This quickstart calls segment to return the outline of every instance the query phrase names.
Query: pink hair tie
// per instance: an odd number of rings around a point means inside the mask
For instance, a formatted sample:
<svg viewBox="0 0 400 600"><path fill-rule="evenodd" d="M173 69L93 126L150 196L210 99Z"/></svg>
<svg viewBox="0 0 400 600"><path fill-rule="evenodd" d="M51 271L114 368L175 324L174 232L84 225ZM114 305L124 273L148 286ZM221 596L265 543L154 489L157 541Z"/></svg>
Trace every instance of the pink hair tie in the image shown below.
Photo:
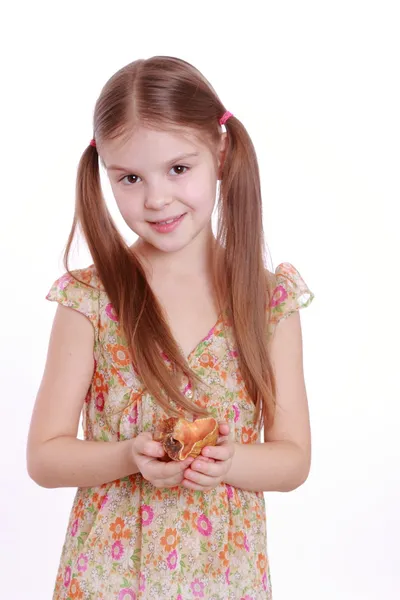
<svg viewBox="0 0 400 600"><path fill-rule="evenodd" d="M224 125L229 118L234 115L231 112L227 111L226 111L220 119L219 122L220 125Z"/></svg>
<svg viewBox="0 0 400 600"><path fill-rule="evenodd" d="M96 147L96 143L95 139L93 139L90 141L90 145L94 147Z"/></svg>

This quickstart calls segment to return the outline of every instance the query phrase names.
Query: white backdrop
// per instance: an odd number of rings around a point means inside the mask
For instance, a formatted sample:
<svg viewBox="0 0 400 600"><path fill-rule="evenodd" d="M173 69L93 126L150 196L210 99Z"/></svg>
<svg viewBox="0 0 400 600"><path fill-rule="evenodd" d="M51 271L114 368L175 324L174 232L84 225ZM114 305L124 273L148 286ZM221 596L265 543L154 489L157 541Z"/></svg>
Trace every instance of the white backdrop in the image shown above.
<svg viewBox="0 0 400 600"><path fill-rule="evenodd" d="M399 360L399 236L398 232L400 129L398 2L345 0L268 2L250 1L237 6L231 2L170 3L158 2L74 2L19 2L4 8L1 29L2 115L1 167L1 407L0 582L1 598L50 600L74 489L45 490L35 485L25 473L25 446L31 412L45 362L49 331L56 306L43 299L55 279L64 271L60 259L72 219L76 167L81 154L92 136L92 108L103 84L118 68L138 58L160 54L180 56L197 66L211 82L227 108L245 123L257 149L262 177L266 235L274 266L285 260L295 265L316 296L312 305L302 311L305 374L311 414L313 455L311 475L305 485L290 494L267 493L269 554L275 600L394 600L400 597L399 519L400 491L398 426L400 413ZM83 250L73 266L86 266L90 262Z"/></svg>

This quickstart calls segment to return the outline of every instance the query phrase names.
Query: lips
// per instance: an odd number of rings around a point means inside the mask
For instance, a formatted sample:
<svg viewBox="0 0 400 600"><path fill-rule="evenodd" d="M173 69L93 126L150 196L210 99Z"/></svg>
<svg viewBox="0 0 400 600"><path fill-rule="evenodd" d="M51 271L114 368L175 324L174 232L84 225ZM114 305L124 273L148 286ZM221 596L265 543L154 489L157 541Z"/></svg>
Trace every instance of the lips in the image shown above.
<svg viewBox="0 0 400 600"><path fill-rule="evenodd" d="M179 219L184 213L171 217L170 217L166 219L155 221L148 221L152 224L156 224L159 225L168 224L173 222Z"/></svg>

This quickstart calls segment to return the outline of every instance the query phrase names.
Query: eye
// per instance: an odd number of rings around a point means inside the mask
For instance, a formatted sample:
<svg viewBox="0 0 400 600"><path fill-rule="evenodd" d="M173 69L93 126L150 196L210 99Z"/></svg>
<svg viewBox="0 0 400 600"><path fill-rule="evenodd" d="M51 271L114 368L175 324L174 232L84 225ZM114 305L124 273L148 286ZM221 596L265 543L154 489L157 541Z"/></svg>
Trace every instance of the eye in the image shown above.
<svg viewBox="0 0 400 600"><path fill-rule="evenodd" d="M120 179L119 181L123 181L124 179L131 178L136 178L137 180L138 176L131 174L126 176L125 176ZM131 181L126 185L131 185L132 183L136 183L136 181Z"/></svg>
<svg viewBox="0 0 400 600"><path fill-rule="evenodd" d="M188 170L190 168L182 165L176 165L171 168L173 169L184 169ZM178 173L178 175L183 174L187 171L182 172L184 173Z"/></svg>

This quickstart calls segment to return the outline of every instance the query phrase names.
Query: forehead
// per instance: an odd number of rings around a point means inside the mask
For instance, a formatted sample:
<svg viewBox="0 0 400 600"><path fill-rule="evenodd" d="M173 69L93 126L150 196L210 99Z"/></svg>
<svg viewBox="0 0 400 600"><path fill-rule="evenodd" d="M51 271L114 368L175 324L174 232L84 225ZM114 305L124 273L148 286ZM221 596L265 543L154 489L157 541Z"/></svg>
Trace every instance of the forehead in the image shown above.
<svg viewBox="0 0 400 600"><path fill-rule="evenodd" d="M208 149L195 133L188 130L159 130L140 126L136 128L128 137L103 142L99 149L103 164L107 170L114 165L139 168L164 166L168 162L184 154L196 153L200 156L209 153Z"/></svg>

